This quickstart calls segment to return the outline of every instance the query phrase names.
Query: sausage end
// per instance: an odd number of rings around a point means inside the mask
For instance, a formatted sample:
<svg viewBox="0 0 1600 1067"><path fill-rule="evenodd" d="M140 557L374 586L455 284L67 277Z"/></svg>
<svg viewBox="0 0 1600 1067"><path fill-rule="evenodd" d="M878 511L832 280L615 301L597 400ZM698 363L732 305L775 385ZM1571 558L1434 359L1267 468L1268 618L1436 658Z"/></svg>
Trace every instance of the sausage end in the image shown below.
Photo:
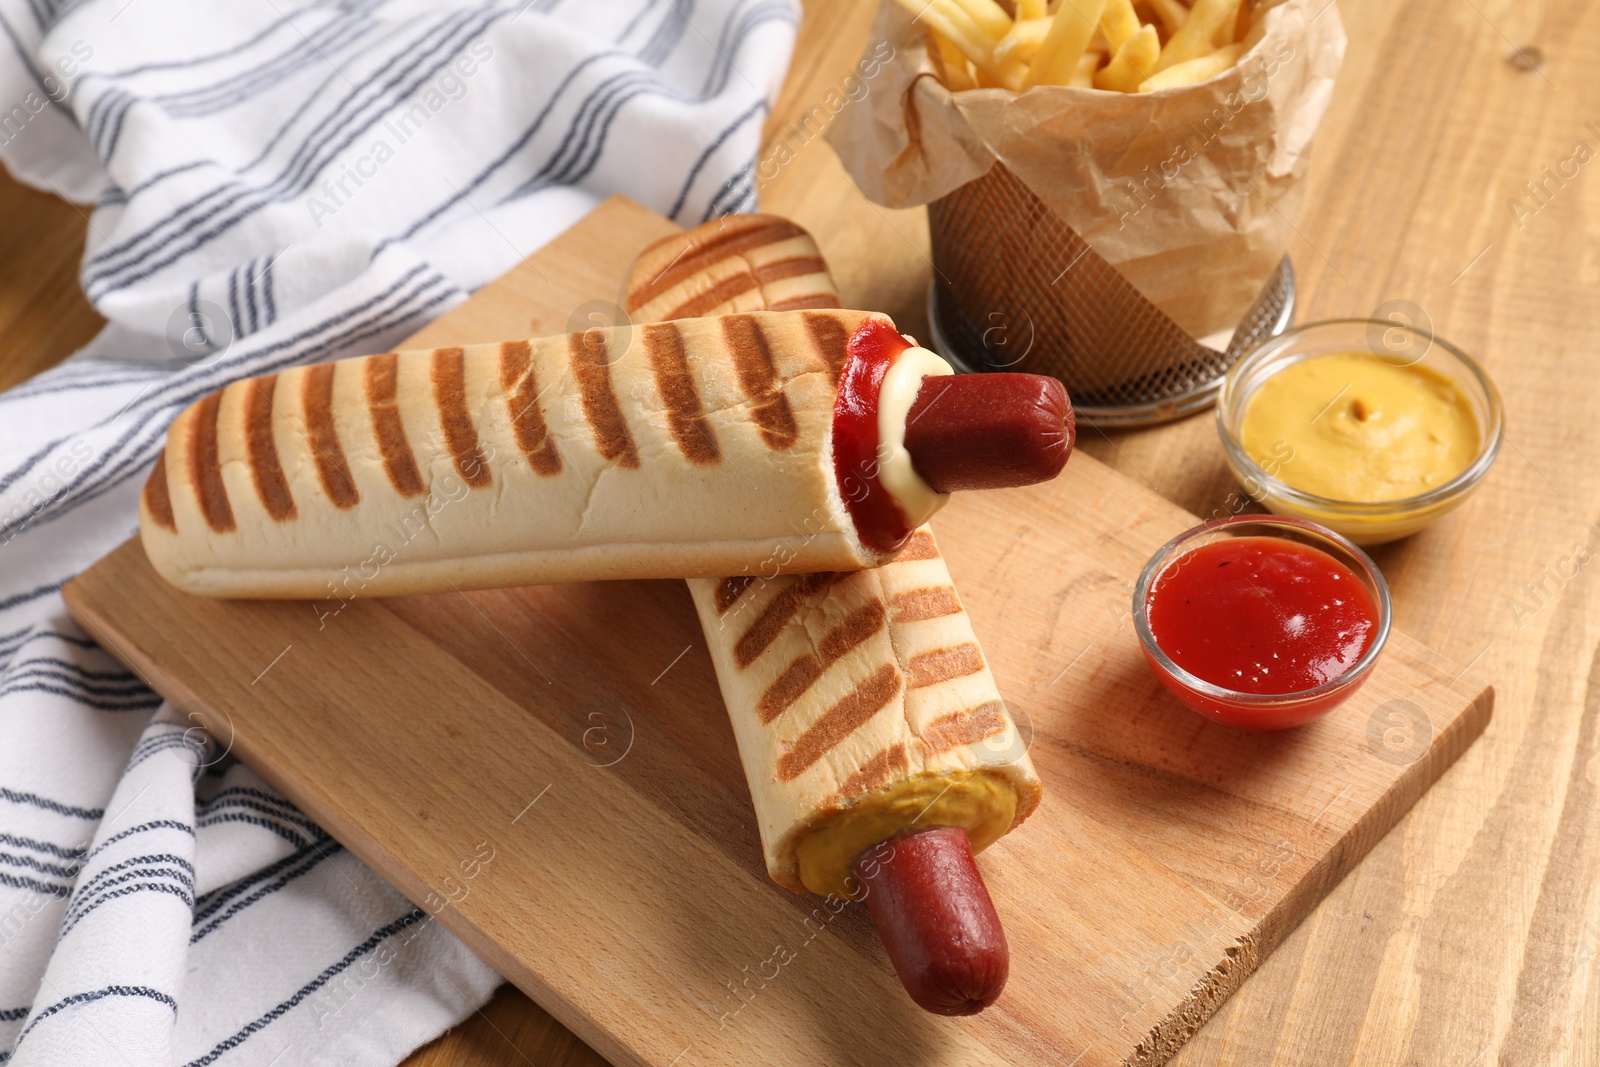
<svg viewBox="0 0 1600 1067"><path fill-rule="evenodd" d="M1075 439L1075 418L1064 386L1052 376L1014 373L990 373L925 378L907 418L905 446L920 477L937 492L1016 487L1050 480L1058 475L1069 458Z"/></svg>
<svg viewBox="0 0 1600 1067"><path fill-rule="evenodd" d="M1009 975L1009 949L999 919L975 862L965 830L957 827L934 827L898 837L861 855L854 868L877 932L904 987L918 1005L935 1014L955 1016L976 1014L996 1002Z"/></svg>

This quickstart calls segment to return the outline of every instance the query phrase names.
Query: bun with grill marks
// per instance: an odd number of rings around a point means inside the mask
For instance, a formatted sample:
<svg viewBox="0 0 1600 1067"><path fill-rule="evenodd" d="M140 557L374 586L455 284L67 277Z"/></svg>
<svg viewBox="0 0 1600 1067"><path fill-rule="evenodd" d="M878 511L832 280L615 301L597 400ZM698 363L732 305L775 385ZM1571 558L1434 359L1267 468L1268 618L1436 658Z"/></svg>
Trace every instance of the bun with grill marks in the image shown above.
<svg viewBox="0 0 1600 1067"><path fill-rule="evenodd" d="M688 583L710 649L755 805L769 874L787 889L856 896L852 865L862 851L904 832L944 825L962 827L977 852L1023 821L1039 803L1041 784L998 690L930 529L923 525L890 560L873 570L766 577L694 578ZM820 331L840 301L816 245L799 226L768 216L734 216L662 240L642 254L629 277L630 314L722 312L766 306L763 301L804 299ZM796 279L801 292L780 288L779 274Z"/></svg>
<svg viewBox="0 0 1600 1067"><path fill-rule="evenodd" d="M873 315L834 310L753 313L597 330L544 339L379 354L239 381L198 401L177 418L141 499L141 533L146 553L161 576L189 592L210 596L285 598L398 594L566 581L841 570L876 565L884 556L862 544L836 485L830 443L836 379L850 334Z"/></svg>
<svg viewBox="0 0 1600 1067"><path fill-rule="evenodd" d="M660 321L758 310L781 311L839 308L839 303L830 274L811 236L795 223L777 216L750 214L725 216L691 231L660 239L642 251L630 273L626 302L634 321Z"/></svg>
<svg viewBox="0 0 1600 1067"><path fill-rule="evenodd" d="M1042 789L930 530L923 526L892 560L875 569L853 572L689 582L734 730L757 812L769 875L780 884L797 891L853 895L849 868L861 851L914 826L958 825L966 829L975 853L1021 823L1037 806Z"/></svg>

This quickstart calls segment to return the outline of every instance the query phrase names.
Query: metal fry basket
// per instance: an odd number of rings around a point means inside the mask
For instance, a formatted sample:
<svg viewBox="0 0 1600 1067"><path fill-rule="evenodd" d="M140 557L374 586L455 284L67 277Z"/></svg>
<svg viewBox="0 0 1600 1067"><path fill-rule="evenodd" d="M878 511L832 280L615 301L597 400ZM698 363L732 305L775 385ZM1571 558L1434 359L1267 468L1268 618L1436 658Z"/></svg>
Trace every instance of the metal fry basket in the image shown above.
<svg viewBox="0 0 1600 1067"><path fill-rule="evenodd" d="M1213 404L1229 367L1246 351L1286 328L1292 319L1296 283L1286 255L1236 329L1226 350L1220 352L1199 343L1138 291L1006 167L998 162L987 174L928 205L935 276L928 296L934 346L964 370L1014 370L1055 375L1066 386L1079 420L1104 427L1150 425L1190 414Z"/></svg>

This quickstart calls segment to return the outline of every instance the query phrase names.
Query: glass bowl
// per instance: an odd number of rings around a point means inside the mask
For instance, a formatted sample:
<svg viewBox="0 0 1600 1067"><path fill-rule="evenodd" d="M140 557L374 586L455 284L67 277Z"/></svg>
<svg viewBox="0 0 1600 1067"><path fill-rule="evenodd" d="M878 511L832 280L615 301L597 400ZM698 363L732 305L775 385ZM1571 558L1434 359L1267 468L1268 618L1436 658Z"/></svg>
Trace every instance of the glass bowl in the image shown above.
<svg viewBox="0 0 1600 1067"><path fill-rule="evenodd" d="M1385 579L1370 558L1348 539L1315 523L1292 517L1246 515L1222 518L1195 526L1159 548L1142 569L1133 594L1132 611L1135 629L1145 655L1158 678L1182 703L1204 716L1232 726L1268 730L1293 728L1323 716L1350 697L1361 686L1388 640L1392 616L1390 595ZM1260 694L1235 691L1202 679L1179 666L1161 649L1152 632L1147 611L1150 593L1163 573L1188 552L1215 541L1242 537L1273 537L1295 542L1323 551L1349 568L1366 587L1378 609L1378 626L1371 645L1359 659L1339 677L1312 688L1286 694Z"/></svg>
<svg viewBox="0 0 1600 1067"><path fill-rule="evenodd" d="M1503 409L1496 387L1477 362L1456 347L1425 330L1378 320L1336 319L1302 325L1271 338L1243 356L1228 373L1217 405L1217 424L1228 465L1247 493L1274 513L1305 518L1339 532L1359 545L1374 545L1407 536L1459 506L1473 492L1497 456L1502 442ZM1337 500L1296 489L1257 463L1243 448L1241 430L1247 406L1262 382L1290 364L1318 355L1365 351L1404 365L1421 365L1443 375L1459 389L1477 417L1480 445L1475 459L1456 477L1420 495L1374 503Z"/></svg>

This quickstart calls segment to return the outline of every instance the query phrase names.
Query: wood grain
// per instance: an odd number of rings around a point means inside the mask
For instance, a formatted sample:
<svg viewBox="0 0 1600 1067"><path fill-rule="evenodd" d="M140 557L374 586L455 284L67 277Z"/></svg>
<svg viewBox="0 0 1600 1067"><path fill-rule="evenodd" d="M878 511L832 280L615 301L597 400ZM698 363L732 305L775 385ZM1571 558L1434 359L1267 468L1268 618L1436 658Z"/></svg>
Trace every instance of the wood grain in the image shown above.
<svg viewBox="0 0 1600 1067"><path fill-rule="evenodd" d="M1056 482L1020 491L958 495L937 521L944 552L1003 693L1022 723L1047 794L1040 813L981 857L1012 946L1012 979L1002 1004L974 1020L938 1020L909 1004L859 907L836 913L768 882L741 769L709 662L682 583L592 583L377 601L271 604L196 600L165 585L132 541L68 585L72 615L159 690L203 718L253 768L603 1055L620 1064L1042 1064L1077 1058L1083 1066L1163 1063L1487 725L1492 694L1398 634L1368 684L1336 716L1286 735L1244 733L1201 721L1164 694L1142 660L1127 612L1134 578L1152 550L1195 519L1091 458L1080 456ZM562 299L545 279L580 275L574 256L617 279L665 224L634 204L614 198L555 243L428 327L431 340L510 335L528 315L560 314ZM1420 717L1415 744L1382 744L1399 707ZM495 853L480 874L471 857Z"/></svg>
<svg viewBox="0 0 1600 1067"><path fill-rule="evenodd" d="M1508 401L1510 447L1474 502L1433 529L1380 553L1404 630L1498 683L1495 725L1177 1056L1175 1064L1586 1064L1600 1061L1600 862L1595 677L1600 628L1590 567L1567 579L1549 578L1597 518L1600 387L1588 351L1600 325L1592 224L1600 198L1590 167L1518 227L1506 202L1570 153L1577 138L1600 150L1584 123L1600 118L1600 88L1590 63L1600 44L1600 15L1577 0L1528 4L1340 0L1351 47L1316 147L1311 186L1291 249L1301 281L1301 318L1370 313L1382 299L1410 299L1426 309L1437 329L1487 362ZM806 0L800 45L768 129L768 150L787 142L797 157L774 175L758 172L764 207L793 216L816 234L851 302L887 311L916 333L929 269L922 212L882 210L856 196L827 145L794 136L793 124L853 67L866 39L872 5L852 0ZM0 179L1 305L15 309L0 340L0 381L15 382L71 351L98 327L67 268L82 246L84 222L75 211ZM1155 430L1104 437L1088 431L1079 448L1199 515L1241 507L1207 416ZM522 995L508 986L482 1014L412 1057L409 1067L457 1067L530 1062L565 1067L599 1062ZM1522 586L1543 581L1537 601Z"/></svg>

